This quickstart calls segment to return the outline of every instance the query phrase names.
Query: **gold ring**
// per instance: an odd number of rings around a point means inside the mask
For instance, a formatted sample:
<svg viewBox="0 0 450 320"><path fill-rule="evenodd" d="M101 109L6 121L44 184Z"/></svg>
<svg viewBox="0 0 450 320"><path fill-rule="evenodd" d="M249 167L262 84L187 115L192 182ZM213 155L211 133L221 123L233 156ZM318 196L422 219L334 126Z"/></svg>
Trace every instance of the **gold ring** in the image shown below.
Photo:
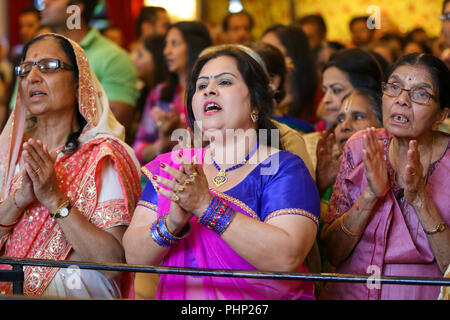
<svg viewBox="0 0 450 320"><path fill-rule="evenodd" d="M175 202L180 200L179 196L175 193L172 197L172 200L175 201Z"/></svg>
<svg viewBox="0 0 450 320"><path fill-rule="evenodd" d="M186 185L191 183L195 180L192 178L189 178L185 179L185 180L183 184L184 185Z"/></svg>
<svg viewBox="0 0 450 320"><path fill-rule="evenodd" d="M184 190L185 186L186 185L179 185L178 190L177 188L177 192L182 192Z"/></svg>
<svg viewBox="0 0 450 320"><path fill-rule="evenodd" d="M413 176L417 175L416 174L416 171L414 171L410 174Z"/></svg>
<svg viewBox="0 0 450 320"><path fill-rule="evenodd" d="M35 173L39 172L41 168L39 167L35 170L34 171Z"/></svg>

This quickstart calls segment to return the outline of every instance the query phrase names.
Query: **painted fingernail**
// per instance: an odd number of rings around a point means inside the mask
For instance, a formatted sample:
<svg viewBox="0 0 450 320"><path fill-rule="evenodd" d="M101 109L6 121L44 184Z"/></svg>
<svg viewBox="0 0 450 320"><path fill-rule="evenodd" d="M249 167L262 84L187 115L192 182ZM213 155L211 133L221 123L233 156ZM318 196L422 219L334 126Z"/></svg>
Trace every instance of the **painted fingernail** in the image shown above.
<svg viewBox="0 0 450 320"><path fill-rule="evenodd" d="M157 180L157 176L155 175L153 175L152 178L153 180Z"/></svg>
<svg viewBox="0 0 450 320"><path fill-rule="evenodd" d="M161 163L160 166L161 168L165 168L167 166L163 163Z"/></svg>
<svg viewBox="0 0 450 320"><path fill-rule="evenodd" d="M180 158L183 156L182 152L179 152L178 155L179 159Z"/></svg>
<svg viewBox="0 0 450 320"><path fill-rule="evenodd" d="M158 187L157 185L156 190L159 191L160 189L159 185Z"/></svg>

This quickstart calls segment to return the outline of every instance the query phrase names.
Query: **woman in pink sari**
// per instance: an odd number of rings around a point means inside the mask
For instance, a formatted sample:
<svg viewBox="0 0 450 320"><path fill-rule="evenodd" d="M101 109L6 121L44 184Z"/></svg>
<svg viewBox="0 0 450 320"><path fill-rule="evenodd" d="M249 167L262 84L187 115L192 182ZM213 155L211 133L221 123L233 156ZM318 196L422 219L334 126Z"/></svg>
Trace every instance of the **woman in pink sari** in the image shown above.
<svg viewBox="0 0 450 320"><path fill-rule="evenodd" d="M124 129L113 116L104 91L91 69L84 51L75 42L55 34L44 34L31 41L24 49L24 59L16 69L19 80L18 98L13 112L0 138L0 255L11 257L83 261L98 263L120 263L125 261L121 239L140 195L139 166L132 149L123 142ZM25 267L24 294L29 295L41 295L53 297L104 298L132 297L132 275L85 270L32 267ZM11 283L0 283L0 293L11 294Z"/></svg>
<svg viewBox="0 0 450 320"><path fill-rule="evenodd" d="M274 97L269 88L269 79L262 60L255 52L246 47L235 45L211 47L204 51L196 62L188 87L187 101L190 124L195 133L200 128L210 143L206 148L184 149L161 155L141 169L149 179L124 239L127 262L132 263L194 268L306 272L303 261L313 245L318 223L319 207L318 192L314 182L301 158L279 148L277 132L270 120ZM172 275L162 274L156 294L157 299L314 299L312 282Z"/></svg>
<svg viewBox="0 0 450 320"><path fill-rule="evenodd" d="M385 276L442 277L450 262L450 223L449 196L450 136L436 130L448 115L450 104L450 71L439 59L430 55L416 53L404 56L393 66L387 82L383 86L383 129L367 129L352 136L345 145L342 162L336 182L322 234L329 261L337 267L335 272L350 274L371 274ZM322 299L438 299L440 287L434 286L381 285L374 281L366 284L329 283L322 292Z"/></svg>

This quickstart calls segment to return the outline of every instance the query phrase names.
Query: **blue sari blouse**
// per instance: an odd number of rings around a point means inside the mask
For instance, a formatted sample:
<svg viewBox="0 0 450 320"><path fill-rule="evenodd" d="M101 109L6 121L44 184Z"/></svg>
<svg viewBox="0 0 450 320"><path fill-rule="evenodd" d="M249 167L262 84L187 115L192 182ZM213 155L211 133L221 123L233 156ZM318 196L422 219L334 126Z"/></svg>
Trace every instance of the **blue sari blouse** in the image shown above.
<svg viewBox="0 0 450 320"><path fill-rule="evenodd" d="M219 192L213 189L211 191L220 197L235 203L241 203L240 207L244 209L252 218L262 221L266 221L278 215L291 214L301 215L310 219L318 226L320 214L320 198L316 185L302 159L299 157L287 151L281 151L270 156L250 172L245 179L232 188L223 192ZM156 211L158 202L158 194L150 180L145 187L138 204L147 207ZM147 176L150 173L143 171ZM150 174L158 174L158 172L154 172ZM151 179L151 175L147 177Z"/></svg>

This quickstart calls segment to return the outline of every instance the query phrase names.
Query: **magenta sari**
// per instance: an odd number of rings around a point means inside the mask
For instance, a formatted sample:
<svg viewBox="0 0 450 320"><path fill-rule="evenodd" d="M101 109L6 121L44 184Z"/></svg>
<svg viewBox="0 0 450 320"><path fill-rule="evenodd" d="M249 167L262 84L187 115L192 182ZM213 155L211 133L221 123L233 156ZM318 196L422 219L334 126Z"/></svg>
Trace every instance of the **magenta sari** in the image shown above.
<svg viewBox="0 0 450 320"><path fill-rule="evenodd" d="M211 189L211 193L230 204L235 211L260 221L264 221L281 214L295 214L304 216L311 219L317 224L320 209L317 189L306 167L300 158L282 150L279 159L280 165L277 173L265 178L255 169L239 184L233 188L223 193ZM159 283L155 299L198 300L208 299L215 300L220 299L237 300L248 299L257 300L272 299L314 299L313 291L314 287L312 282L215 277L174 275L162 274ZM165 266L216 269L257 270L243 259L218 235L197 222L197 217L192 217L191 222L191 231L189 236L169 250L161 264ZM138 204L158 212L158 216L168 212L170 208L170 201L166 198L157 194L152 184L148 183ZM143 173L151 180L151 176L155 174L170 178L160 169L159 164L163 162L175 168L180 167L174 152L159 156L142 169ZM286 189L290 189L287 194L273 197L272 201L266 201L264 189L277 188L281 193ZM190 160L195 152L198 160L203 161L204 149L186 149L183 155ZM255 210L271 213L264 216L257 214ZM307 272L306 267L301 266L297 272ZM293 180L298 187L293 186ZM296 199L289 203L289 199ZM297 196L291 196L298 192Z"/></svg>
<svg viewBox="0 0 450 320"><path fill-rule="evenodd" d="M385 129L376 129L377 138L383 142L389 177L390 189L384 198L379 200L372 216L360 240L348 258L336 268L336 273L355 274L372 274L376 271L383 276L443 277L430 246L426 235L413 208L407 204L403 197L403 190L396 183L395 173L389 161L389 146L392 138ZM347 142L325 223L330 224L351 208L367 185L362 157L362 137L364 132L357 133ZM321 299L437 299L441 287L435 286L387 285L364 284L328 283L322 292ZM450 226L450 213L449 206L450 192L448 176L450 168L450 143L444 155L429 167L426 189L428 194L434 202L446 224Z"/></svg>

